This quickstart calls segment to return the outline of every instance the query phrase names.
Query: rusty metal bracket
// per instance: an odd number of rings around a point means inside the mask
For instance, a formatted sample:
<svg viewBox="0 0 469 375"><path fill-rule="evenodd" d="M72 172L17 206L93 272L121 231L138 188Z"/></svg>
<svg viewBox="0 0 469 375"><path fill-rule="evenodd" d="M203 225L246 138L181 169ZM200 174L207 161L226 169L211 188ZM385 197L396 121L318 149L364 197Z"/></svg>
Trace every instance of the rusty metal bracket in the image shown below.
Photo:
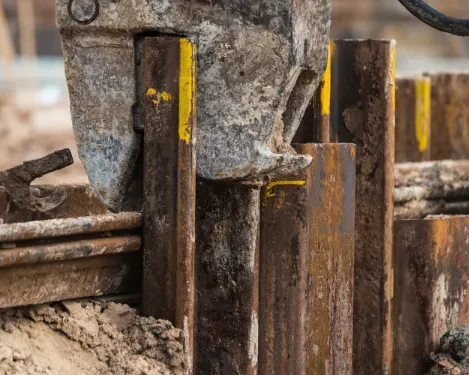
<svg viewBox="0 0 469 375"><path fill-rule="evenodd" d="M22 208L33 211L44 212L50 211L63 203L67 196L65 189L52 187L50 189L50 194L44 197L38 197L34 195L34 191L30 186L31 182L44 175L64 168L73 164L73 158L69 149L63 149L48 155L42 158L24 162L23 164L7 170L0 172L0 186L4 187L12 201Z"/></svg>

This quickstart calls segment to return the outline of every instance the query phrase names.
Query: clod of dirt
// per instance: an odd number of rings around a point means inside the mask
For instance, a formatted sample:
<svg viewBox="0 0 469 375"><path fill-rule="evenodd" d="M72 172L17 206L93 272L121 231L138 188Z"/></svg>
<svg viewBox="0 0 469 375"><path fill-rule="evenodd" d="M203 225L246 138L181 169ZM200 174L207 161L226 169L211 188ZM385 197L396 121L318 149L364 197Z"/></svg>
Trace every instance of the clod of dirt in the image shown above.
<svg viewBox="0 0 469 375"><path fill-rule="evenodd" d="M139 316L136 311L128 306L114 303L91 301L70 301L19 309L10 309L0 312L0 375L43 375L96 375L100 374L125 375L183 375L185 367L182 331L173 327L169 322Z"/></svg>
<svg viewBox="0 0 469 375"><path fill-rule="evenodd" d="M430 356L430 360L435 364L428 373L427 375L469 375L469 327L458 327L445 333L441 338L437 354L432 353Z"/></svg>
<svg viewBox="0 0 469 375"><path fill-rule="evenodd" d="M469 364L469 327L458 327L452 330L451 330L441 337L440 342L439 352L441 353L448 354L457 361L462 363Z"/></svg>
<svg viewBox="0 0 469 375"><path fill-rule="evenodd" d="M455 360L448 354L431 354L430 358L434 364L434 365L426 375L469 375L469 366L465 364L459 363Z"/></svg>

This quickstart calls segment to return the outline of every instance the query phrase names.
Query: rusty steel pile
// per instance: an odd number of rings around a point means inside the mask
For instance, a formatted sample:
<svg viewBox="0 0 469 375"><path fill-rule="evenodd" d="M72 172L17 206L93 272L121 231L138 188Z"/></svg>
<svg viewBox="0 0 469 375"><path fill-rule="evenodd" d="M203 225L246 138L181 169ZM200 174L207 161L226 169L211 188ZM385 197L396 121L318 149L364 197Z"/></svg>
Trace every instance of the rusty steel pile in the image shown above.
<svg viewBox="0 0 469 375"><path fill-rule="evenodd" d="M188 373L217 374L223 366L232 366L229 373L367 374L371 373L424 374L431 362L444 369L446 354L430 354L438 349L440 336L459 325L469 324L465 289L469 262L466 237L469 230L469 163L466 149L464 91L446 83L466 79L463 74L394 78L395 44L391 41L333 41L329 66L295 137L294 151L312 157L312 164L299 173L274 178L261 185L214 184L194 177L194 148L180 139L178 131L160 130L151 97L144 111L146 120L145 147L144 210L111 214L90 185L30 186L32 179L72 163L71 156L66 149L1 173L1 205L4 224L0 226L0 306L6 308L84 297L103 296L142 303L143 314L170 320L184 331ZM171 46L172 41L147 45L149 49ZM163 152L174 141L173 152ZM449 140L443 148L442 136Z"/></svg>
<svg viewBox="0 0 469 375"><path fill-rule="evenodd" d="M469 74L428 74L396 78L396 42L389 40L329 40L330 4L327 0L300 2L275 0L254 2L232 0L229 8L196 0L191 6L181 1L134 1L133 8L121 1L57 0L57 22L62 38L74 129L80 158L89 177L90 185L30 185L36 178L73 164L71 152L66 149L0 172L0 309L42 304L53 311L53 325L74 316L67 299L100 297L137 304L142 315L171 322L162 323L178 350L177 361L185 374L291 375L295 374L346 375L450 374L465 357L458 354L466 341L464 325L469 325L469 239L469 153L468 106ZM442 14L432 25L465 33L461 19L449 29ZM130 339L134 353L145 349L147 343L134 337ZM132 312L145 334L154 329ZM401 1L415 13L416 0ZM101 302L87 302L90 309L100 310Z"/></svg>

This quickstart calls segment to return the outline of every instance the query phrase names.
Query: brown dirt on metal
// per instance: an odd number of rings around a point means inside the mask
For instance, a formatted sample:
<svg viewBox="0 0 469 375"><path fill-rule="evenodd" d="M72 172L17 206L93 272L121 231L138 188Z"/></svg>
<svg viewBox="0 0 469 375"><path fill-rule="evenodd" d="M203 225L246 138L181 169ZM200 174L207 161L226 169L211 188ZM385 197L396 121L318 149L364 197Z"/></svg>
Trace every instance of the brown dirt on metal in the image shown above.
<svg viewBox="0 0 469 375"><path fill-rule="evenodd" d="M139 316L136 311L129 306L110 302L92 301L71 301L26 308L11 309L0 312L0 375L27 375L32 374L63 375L95 375L100 374L125 375L183 375L185 366L181 330L174 328L169 322Z"/></svg>

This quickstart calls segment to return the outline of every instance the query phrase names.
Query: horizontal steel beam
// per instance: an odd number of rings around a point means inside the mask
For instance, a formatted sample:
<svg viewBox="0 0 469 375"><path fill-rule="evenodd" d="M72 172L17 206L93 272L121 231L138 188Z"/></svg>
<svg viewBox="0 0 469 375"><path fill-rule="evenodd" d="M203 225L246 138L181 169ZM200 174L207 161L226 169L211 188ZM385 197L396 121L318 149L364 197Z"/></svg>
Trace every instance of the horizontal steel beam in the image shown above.
<svg viewBox="0 0 469 375"><path fill-rule="evenodd" d="M58 219L11 224L6 224L0 225L0 243L42 239L46 238L59 237L107 232L136 229L142 227L142 214L135 212L127 212L129 213L112 214L84 217L64 219Z"/></svg>
<svg viewBox="0 0 469 375"><path fill-rule="evenodd" d="M141 236L124 236L118 237L91 239L51 244L39 245L13 249L3 250L0 251L0 268L29 264L33 264L95 257L104 255L125 253L139 251L141 247Z"/></svg>
<svg viewBox="0 0 469 375"><path fill-rule="evenodd" d="M10 267L0 269L0 308L46 303L68 299L124 293L133 293L141 290L140 276L141 272L141 252L132 252L77 259L25 265Z"/></svg>

